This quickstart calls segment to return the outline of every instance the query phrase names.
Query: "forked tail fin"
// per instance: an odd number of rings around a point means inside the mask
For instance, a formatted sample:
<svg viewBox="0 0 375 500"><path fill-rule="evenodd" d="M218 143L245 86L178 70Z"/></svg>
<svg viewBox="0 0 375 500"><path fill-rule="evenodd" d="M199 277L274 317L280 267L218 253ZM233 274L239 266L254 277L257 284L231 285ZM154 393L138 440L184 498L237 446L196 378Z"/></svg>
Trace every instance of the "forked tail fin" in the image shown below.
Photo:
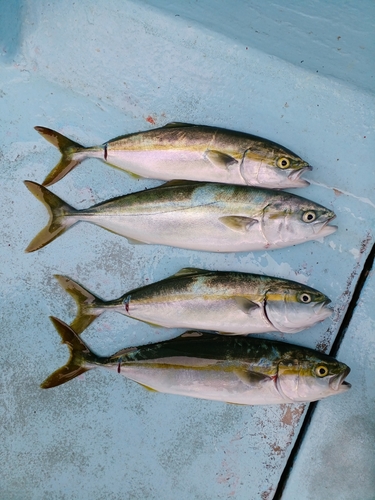
<svg viewBox="0 0 375 500"><path fill-rule="evenodd" d="M97 317L101 315L104 309L105 302L100 299L80 285L71 279L61 275L55 275L55 277L59 283L76 301L78 310L77 311L76 317L70 325L76 334L81 334Z"/></svg>
<svg viewBox="0 0 375 500"><path fill-rule="evenodd" d="M35 197L45 205L49 212L50 216L49 222L45 228L41 230L28 246L25 251L28 252L33 252L45 246L56 238L79 220L77 216L73 217L79 212L43 186L31 181L24 181L26 186Z"/></svg>
<svg viewBox="0 0 375 500"><path fill-rule="evenodd" d="M70 351L70 357L68 361L65 365L54 372L46 379L41 383L41 388L45 389L55 387L71 380L83 373L93 368L93 366L89 366L88 363L100 359L90 349L69 326L59 319L51 316L51 320L62 339L62 342L67 345Z"/></svg>
<svg viewBox="0 0 375 500"><path fill-rule="evenodd" d="M55 167L47 176L43 182L44 186L52 185L60 180L86 158L85 151L85 147L73 141L59 133L51 129L43 127L37 126L34 129L41 134L44 138L60 150L62 157L59 163Z"/></svg>

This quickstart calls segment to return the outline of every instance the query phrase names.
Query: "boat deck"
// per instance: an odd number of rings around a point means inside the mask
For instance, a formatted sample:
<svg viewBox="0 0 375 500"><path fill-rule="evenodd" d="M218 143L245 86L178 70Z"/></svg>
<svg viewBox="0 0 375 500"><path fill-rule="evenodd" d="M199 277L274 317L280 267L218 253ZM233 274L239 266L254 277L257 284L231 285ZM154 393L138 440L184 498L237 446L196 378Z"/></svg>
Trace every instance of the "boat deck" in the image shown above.
<svg viewBox="0 0 375 500"><path fill-rule="evenodd" d="M325 498L373 500L375 493L375 277L373 267L375 252L374 3L368 0L328 1L231 1L105 0L73 2L17 0L4 4L0 18L0 68L1 290L1 446L0 499L96 500L151 499L175 500L249 499L318 500ZM167 277L184 267L253 272L300 281L320 290L331 298L335 314L321 324L297 334L267 336L331 353L350 366L350 392L312 404L248 407L153 393L126 379L104 370L94 370L58 388L44 391L38 386L49 374L67 361L68 354L49 319L50 314L68 322L75 316L76 304L61 288L52 275L66 274L107 300L121 295L127 290ZM127 240L93 225L81 222L42 250L27 255L23 250L48 221L46 209L25 188L23 180L42 181L59 159L59 152L32 129L37 125L52 128L87 146L102 143L116 136L162 125L174 121L213 125L259 135L279 143L296 152L314 167L306 176L312 185L295 193L335 210L339 230L325 239L275 251L234 254L216 254L145 245L130 245ZM134 178L90 158L50 189L75 207L83 208L115 196L155 186L160 182ZM121 348L171 338L180 332L158 329L122 316L105 314L87 329L82 337L99 353L110 354Z"/></svg>

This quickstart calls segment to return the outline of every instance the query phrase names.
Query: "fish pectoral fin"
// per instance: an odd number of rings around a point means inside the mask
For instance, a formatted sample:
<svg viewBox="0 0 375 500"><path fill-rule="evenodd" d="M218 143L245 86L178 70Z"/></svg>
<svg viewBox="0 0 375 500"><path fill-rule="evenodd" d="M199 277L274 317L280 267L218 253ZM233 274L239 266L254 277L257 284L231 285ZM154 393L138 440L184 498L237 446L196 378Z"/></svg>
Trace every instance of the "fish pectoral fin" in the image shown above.
<svg viewBox="0 0 375 500"><path fill-rule="evenodd" d="M241 216L224 216L219 218L222 223L231 229L235 231L242 232L246 232L254 225L258 223L258 220L253 218Z"/></svg>
<svg viewBox="0 0 375 500"><path fill-rule="evenodd" d="M188 127L192 127L197 125L181 122L170 122L165 125L161 128L171 128Z"/></svg>
<svg viewBox="0 0 375 500"><path fill-rule="evenodd" d="M252 301L244 297L234 297L235 300L240 309L241 310L247 314L259 308L260 306Z"/></svg>
<svg viewBox="0 0 375 500"><path fill-rule="evenodd" d="M204 154L205 157L215 166L222 169L227 169L232 166L238 164L238 161L233 157L219 151L213 150L207 150Z"/></svg>
<svg viewBox="0 0 375 500"><path fill-rule="evenodd" d="M238 370L234 370L234 372L242 382L251 387L256 387L262 384L271 380L271 377L268 376L257 372L251 371L244 369L236 369Z"/></svg>

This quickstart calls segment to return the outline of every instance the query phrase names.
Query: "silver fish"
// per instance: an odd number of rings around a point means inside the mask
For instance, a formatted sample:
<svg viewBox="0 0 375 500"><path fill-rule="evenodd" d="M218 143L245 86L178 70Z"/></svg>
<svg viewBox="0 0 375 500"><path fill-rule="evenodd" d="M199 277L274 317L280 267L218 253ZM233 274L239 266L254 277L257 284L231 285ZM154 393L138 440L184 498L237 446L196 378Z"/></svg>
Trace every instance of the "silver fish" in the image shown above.
<svg viewBox="0 0 375 500"><path fill-rule="evenodd" d="M345 392L352 386L344 380L351 370L348 366L331 357L311 349L280 342L259 339L239 337L226 337L198 332L188 332L174 339L144 346L124 349L108 357L100 356L94 353L70 327L57 318L51 318L58 332L70 351L70 358L67 364L50 375L40 386L45 389L60 385L93 368L102 367L115 371L151 390L159 392L245 405L258 405L309 402L318 400Z"/></svg>
<svg viewBox="0 0 375 500"><path fill-rule="evenodd" d="M173 181L155 188L115 198L82 210L76 210L52 193L46 188L30 181L25 181L27 188L41 201L45 204L50 213L50 222L33 240L25 250L29 252L37 250L50 242L78 221L91 222L117 234L127 237L130 242L167 245L189 249L216 252L238 252L280 248L324 237L336 231L337 227L328 223L336 216L332 211L316 203L289 193L259 188L222 184L181 181Z"/></svg>
<svg viewBox="0 0 375 500"><path fill-rule="evenodd" d="M39 126L35 128L44 138L60 149L62 156L61 160L45 179L43 185L47 186L57 182L86 158L98 158L106 163L141 177L164 180L183 179L265 187L270 188L291 188L308 186L308 182L300 178L302 173L312 168L293 152L276 143L256 136L215 127L176 123L171 123L161 128L122 136L111 140L102 145L87 148L50 129Z"/></svg>
<svg viewBox="0 0 375 500"><path fill-rule="evenodd" d="M244 334L277 331L287 333L295 333L322 321L331 315L330 300L326 295L310 287L293 281L260 275L236 272L210 271L192 268L184 268L174 275L158 282L129 291L119 298L107 301L102 300L80 285L67 277L55 275L61 286L76 300L78 308L77 315L71 326L79 334L93 321L104 312L112 310L134 319L167 328L192 328L219 331L226 334Z"/></svg>

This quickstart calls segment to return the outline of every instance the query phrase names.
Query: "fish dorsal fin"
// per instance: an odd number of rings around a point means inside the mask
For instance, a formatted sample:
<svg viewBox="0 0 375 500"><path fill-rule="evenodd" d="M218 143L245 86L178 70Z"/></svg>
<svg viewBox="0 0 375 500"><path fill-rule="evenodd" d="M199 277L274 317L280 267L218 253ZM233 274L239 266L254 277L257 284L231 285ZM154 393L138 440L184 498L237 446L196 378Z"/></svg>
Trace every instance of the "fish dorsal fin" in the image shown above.
<svg viewBox="0 0 375 500"><path fill-rule="evenodd" d="M211 150L207 150L204 155L213 165L219 168L223 169L227 169L230 167L238 164L238 161L233 157L225 153L219 152L221 151Z"/></svg>
<svg viewBox="0 0 375 500"><path fill-rule="evenodd" d="M239 232L247 232L254 225L258 223L258 220L254 218L241 216L224 216L219 218L220 222L221 222L228 227L233 230Z"/></svg>
<svg viewBox="0 0 375 500"><path fill-rule="evenodd" d="M175 277L191 275L196 275L205 274L211 271L203 270L205 269L193 268L183 268L173 275L170 277Z"/></svg>
<svg viewBox="0 0 375 500"><path fill-rule="evenodd" d="M240 380L246 384L247 385L253 388L260 388L259 386L264 383L271 380L272 379L268 375L264 375L264 374L239 368L239 369L234 370L234 372Z"/></svg>
<svg viewBox="0 0 375 500"><path fill-rule="evenodd" d="M203 184L197 181L187 180L182 180L176 179L178 180L171 180L163 184L161 187L178 186L188 185Z"/></svg>
<svg viewBox="0 0 375 500"><path fill-rule="evenodd" d="M171 122L164 125L163 129L164 128L174 128L187 127L191 127L196 126L196 125L183 122Z"/></svg>
<svg viewBox="0 0 375 500"><path fill-rule="evenodd" d="M247 314L259 308L260 307L259 305L244 297L234 297L235 300L240 309L241 310Z"/></svg>

